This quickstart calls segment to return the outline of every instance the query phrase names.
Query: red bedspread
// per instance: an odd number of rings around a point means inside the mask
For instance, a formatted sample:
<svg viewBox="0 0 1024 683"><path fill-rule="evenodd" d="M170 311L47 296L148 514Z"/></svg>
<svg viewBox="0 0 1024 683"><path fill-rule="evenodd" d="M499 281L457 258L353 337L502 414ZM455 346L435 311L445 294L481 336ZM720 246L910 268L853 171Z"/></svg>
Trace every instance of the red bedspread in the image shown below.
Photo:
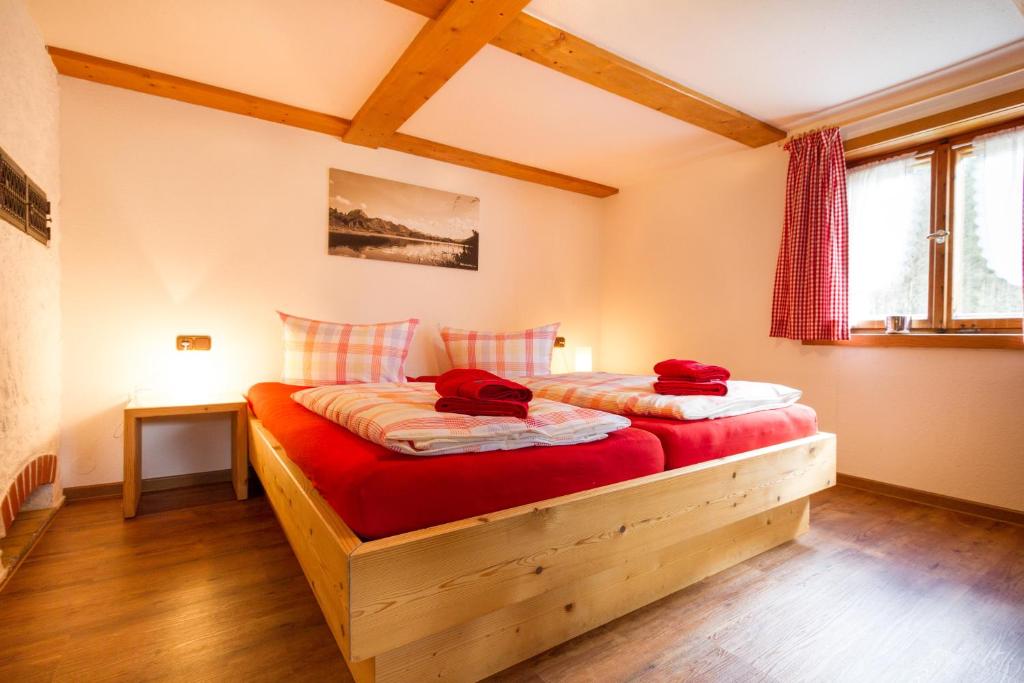
<svg viewBox="0 0 1024 683"><path fill-rule="evenodd" d="M251 388L248 397L254 412L350 528L364 538L378 538L492 512L663 471L665 463L660 441L647 431L623 429L598 442L573 446L541 447L487 453L424 457L403 455L364 440L297 404L289 395L302 387L263 382Z"/></svg>
<svg viewBox="0 0 1024 683"><path fill-rule="evenodd" d="M660 440L664 450L667 469L673 469L817 434L817 417L815 411L807 406L797 404L789 407L718 419L694 421L679 421L665 418L630 416L633 427L652 433Z"/></svg>

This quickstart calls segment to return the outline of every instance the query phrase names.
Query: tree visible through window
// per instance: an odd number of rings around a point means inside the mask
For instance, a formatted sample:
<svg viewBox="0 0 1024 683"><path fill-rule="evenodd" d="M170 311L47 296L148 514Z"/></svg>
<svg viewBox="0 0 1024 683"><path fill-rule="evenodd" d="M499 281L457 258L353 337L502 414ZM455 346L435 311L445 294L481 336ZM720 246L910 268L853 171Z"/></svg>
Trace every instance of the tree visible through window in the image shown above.
<svg viewBox="0 0 1024 683"><path fill-rule="evenodd" d="M953 319L1016 318L1022 315L1022 287L1021 228L1024 187L1024 131L1016 130L1002 135L975 142L971 147L957 151L954 215L955 223L953 249L954 278L953 297Z"/></svg>
<svg viewBox="0 0 1024 683"><path fill-rule="evenodd" d="M865 165L851 170L848 175L850 274L850 319L855 323L882 319L887 315L911 315L920 319L928 317L929 249L925 236L929 233L931 190L931 160L912 155Z"/></svg>
<svg viewBox="0 0 1024 683"><path fill-rule="evenodd" d="M1022 207L1024 203L1024 127L1003 127L988 133L963 136L926 145L895 156L852 163L848 170L849 215L850 319L854 328L879 328L887 315L911 315L918 331L973 330L994 332L1020 329L1024 302L1022 291Z"/></svg>

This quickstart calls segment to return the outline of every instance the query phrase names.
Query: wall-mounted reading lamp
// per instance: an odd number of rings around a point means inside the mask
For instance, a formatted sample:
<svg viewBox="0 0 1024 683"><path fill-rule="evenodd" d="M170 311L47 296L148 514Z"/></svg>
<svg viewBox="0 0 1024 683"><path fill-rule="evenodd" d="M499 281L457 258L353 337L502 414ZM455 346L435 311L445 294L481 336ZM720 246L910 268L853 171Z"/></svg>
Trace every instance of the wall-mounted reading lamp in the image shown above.
<svg viewBox="0 0 1024 683"><path fill-rule="evenodd" d="M576 372L593 372L593 359L592 348L582 346L575 349L575 359L574 368Z"/></svg>
<svg viewBox="0 0 1024 683"><path fill-rule="evenodd" d="M593 369L593 355L592 348L588 346L580 346L575 349L574 367L573 370L577 372L591 372ZM557 336L554 341L554 348L563 350L566 346L566 338L561 336ZM563 367L567 367L567 363L562 355L560 355L560 362ZM564 354L564 351L559 353Z"/></svg>
<svg viewBox="0 0 1024 683"><path fill-rule="evenodd" d="M211 337L207 335L180 335L176 337L176 349L180 351L210 351L212 344Z"/></svg>

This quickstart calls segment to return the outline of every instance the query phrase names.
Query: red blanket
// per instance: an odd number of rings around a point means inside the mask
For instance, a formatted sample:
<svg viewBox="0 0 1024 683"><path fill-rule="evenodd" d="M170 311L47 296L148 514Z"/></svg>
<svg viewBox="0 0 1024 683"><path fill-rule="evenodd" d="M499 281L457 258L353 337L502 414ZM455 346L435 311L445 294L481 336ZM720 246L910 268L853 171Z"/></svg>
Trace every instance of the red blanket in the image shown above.
<svg viewBox="0 0 1024 683"><path fill-rule="evenodd" d="M654 367L654 372L659 375L659 380L684 380L693 382L712 381L724 381L730 379L730 372L724 367L713 365L709 365L690 360L669 359L657 363Z"/></svg>
<svg viewBox="0 0 1024 683"><path fill-rule="evenodd" d="M504 379L487 371L476 369L453 369L439 376L436 381L436 390L443 397L457 397L482 401L512 401L526 403L533 399L532 391L524 385Z"/></svg>
<svg viewBox="0 0 1024 683"><path fill-rule="evenodd" d="M696 382L672 379L674 380L659 380L653 384L656 393L666 395L677 395L681 396L690 395L725 396L728 392L728 388L725 382L719 381Z"/></svg>

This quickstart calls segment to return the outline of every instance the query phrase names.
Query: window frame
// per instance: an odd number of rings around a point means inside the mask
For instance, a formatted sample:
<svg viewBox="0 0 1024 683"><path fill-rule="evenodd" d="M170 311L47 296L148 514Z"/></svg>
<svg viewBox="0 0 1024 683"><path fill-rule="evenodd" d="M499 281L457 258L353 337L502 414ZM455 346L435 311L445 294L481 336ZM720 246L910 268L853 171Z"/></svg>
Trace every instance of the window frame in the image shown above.
<svg viewBox="0 0 1024 683"><path fill-rule="evenodd" d="M920 143L849 161L847 171L865 165L912 154L919 156L931 155L931 214L929 222L930 234L944 228L948 234L942 243L934 239L930 240L929 259L928 318L912 321L911 334L977 333L986 334L1022 334L1023 318L968 319L953 319L953 243L956 238L953 212L956 175L956 157L978 136L1003 130L1024 126L1024 115L998 124L979 127L963 133L924 143ZM851 334L877 334L884 329L884 320L850 321Z"/></svg>

